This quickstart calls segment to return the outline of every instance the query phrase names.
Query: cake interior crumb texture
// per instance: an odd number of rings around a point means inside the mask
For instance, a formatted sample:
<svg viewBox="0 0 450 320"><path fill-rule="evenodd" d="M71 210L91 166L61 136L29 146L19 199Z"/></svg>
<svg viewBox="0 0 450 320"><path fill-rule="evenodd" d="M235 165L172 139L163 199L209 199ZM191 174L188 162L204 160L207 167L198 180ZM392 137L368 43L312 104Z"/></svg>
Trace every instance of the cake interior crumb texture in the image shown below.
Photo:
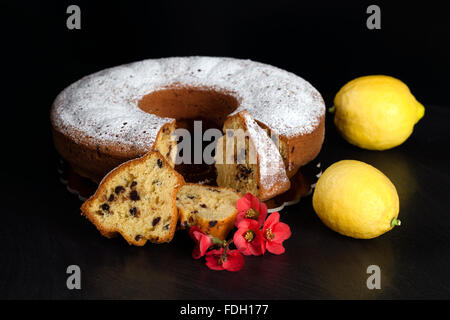
<svg viewBox="0 0 450 320"><path fill-rule="evenodd" d="M230 118L225 122L224 129L224 136L219 139L218 146L218 150L224 150L222 155L219 151L216 158L217 180L217 184L222 187L227 187L232 188L241 193L251 193L262 200L266 200L289 189L290 182L286 174L285 165L277 147L267 134L255 121L248 112L243 111L238 114ZM239 132L246 132L245 138L239 135Z"/></svg>
<svg viewBox="0 0 450 320"><path fill-rule="evenodd" d="M224 188L218 188L193 184L188 184L180 188L177 197L177 206L186 212L189 212L192 220L188 221L190 223L194 223L197 217L210 221L221 220L228 217L236 211L236 203L239 198L239 194L228 189Z"/></svg>
<svg viewBox="0 0 450 320"><path fill-rule="evenodd" d="M244 132L245 127L243 127L239 117L234 117L227 121L224 127L225 134L227 129L229 133L224 135L219 139L218 146L223 152L221 155L218 151L217 156L223 159L217 159L215 166L217 170L217 184L222 187L229 187L234 189L241 193L251 193L259 197L258 175L259 175L257 164L255 161L250 161L250 141L247 135L244 141L236 134L239 132ZM242 147L242 142L246 143ZM251 152L255 152L254 147ZM229 152L231 148L232 152Z"/></svg>
<svg viewBox="0 0 450 320"><path fill-rule="evenodd" d="M131 244L142 245L148 240L152 242L167 242L171 240L175 231L178 215L175 200L177 191L183 180L179 174L175 172L158 152L151 152L141 158L130 161L118 167L103 180L94 196L89 199L82 207L82 211L97 227L107 238L118 232Z"/></svg>
<svg viewBox="0 0 450 320"><path fill-rule="evenodd" d="M237 212L236 204L241 195L233 190L226 188L213 187L197 184L187 184L180 188L177 197L177 205L180 215L180 224L183 228L190 227L194 225L198 226L203 232L210 234L220 239L225 239L231 229L233 228Z"/></svg>

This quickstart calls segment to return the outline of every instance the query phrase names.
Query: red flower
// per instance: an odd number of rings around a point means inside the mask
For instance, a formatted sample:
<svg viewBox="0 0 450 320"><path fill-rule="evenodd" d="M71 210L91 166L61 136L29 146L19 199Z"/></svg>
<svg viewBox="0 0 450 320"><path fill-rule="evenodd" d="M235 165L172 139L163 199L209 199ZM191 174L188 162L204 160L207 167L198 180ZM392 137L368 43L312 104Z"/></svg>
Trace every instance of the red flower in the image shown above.
<svg viewBox="0 0 450 320"><path fill-rule="evenodd" d="M263 203L259 201L259 199L250 193L247 193L246 195L238 200L237 203L238 214L235 221L236 228L242 220L247 219L251 219L255 220L259 222L259 226L262 226L267 216L267 206Z"/></svg>
<svg viewBox="0 0 450 320"><path fill-rule="evenodd" d="M245 219L240 222L238 226L238 230L234 233L233 241L235 245L240 252L245 255L262 255L265 251L265 247L264 238L258 221L250 219Z"/></svg>
<svg viewBox="0 0 450 320"><path fill-rule="evenodd" d="M263 234L266 241L266 247L268 251L274 254L281 254L285 252L285 248L283 246L283 241L287 239L291 236L291 232L290 228L286 223L279 222L280 214L277 212L273 212L267 219L264 224L263 229Z"/></svg>
<svg viewBox="0 0 450 320"><path fill-rule="evenodd" d="M241 270L244 264L244 259L241 253L237 250L224 250L224 248L219 248L221 249L212 250L207 253L205 258L206 264L210 269L215 270L220 270L237 271Z"/></svg>
<svg viewBox="0 0 450 320"><path fill-rule="evenodd" d="M209 247L213 244L213 240L210 236L205 234L200 228L196 226L192 226L189 231L189 234L194 241L196 242L196 246L193 251L191 256L195 259L199 259L200 257L204 256Z"/></svg>

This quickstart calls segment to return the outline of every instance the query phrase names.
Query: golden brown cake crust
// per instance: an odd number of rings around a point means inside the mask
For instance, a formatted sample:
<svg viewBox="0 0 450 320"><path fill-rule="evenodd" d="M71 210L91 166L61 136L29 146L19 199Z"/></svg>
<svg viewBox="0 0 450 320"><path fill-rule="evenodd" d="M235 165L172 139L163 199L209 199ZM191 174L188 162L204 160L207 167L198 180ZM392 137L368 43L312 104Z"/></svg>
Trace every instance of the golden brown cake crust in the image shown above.
<svg viewBox="0 0 450 320"><path fill-rule="evenodd" d="M305 165L317 157L320 151L325 137L325 115L321 118L317 127L310 133L288 138L281 135L280 139L286 141L288 154L287 159L285 159L285 166L287 175L290 179L298 172L299 168Z"/></svg>
<svg viewBox="0 0 450 320"><path fill-rule="evenodd" d="M103 236L110 238L120 234L130 245L143 246L148 241L156 243L162 243L171 241L175 232L178 219L178 210L176 206L176 195L179 189L184 183L183 177L175 171L160 153L155 151L152 151L139 158L128 161L120 165L104 177L94 195L84 202L81 208L81 214L83 215L93 223ZM150 238L139 237L138 239L135 237L131 237L121 229L121 226L111 227L106 227L100 223L96 216L91 209L92 203L101 196L103 190L112 180L114 178L122 172L135 165L144 163L151 157L156 155L163 165L165 167L173 171L172 173L177 177L177 185L171 190L172 208L171 219L169 224L170 228L166 237Z"/></svg>
<svg viewBox="0 0 450 320"><path fill-rule="evenodd" d="M271 66L247 60L212 57L183 57L149 60L142 61L105 70L86 77L71 85L58 95L52 107L51 116L55 146L62 157L70 163L75 172L98 183L104 175L121 163L142 155L152 149L161 126L180 117L186 116L186 103L190 106L212 103L210 107L200 108L198 114L221 121L231 113L247 110L261 126L279 132L287 153L283 157L285 162L287 177L291 177L297 172L298 168L312 160L319 152L324 139L325 107L322 97L311 85L296 75ZM148 99L153 104L158 104L163 101L169 102L171 112L159 115L146 105ZM183 101L183 94L179 95L178 88L184 88L190 93L184 104L175 101ZM169 90L160 92L157 99L151 94L163 89ZM149 76L148 70L154 71L156 75ZM175 82L164 81L177 78ZM128 86L137 90L127 90ZM218 102L220 107L213 108ZM226 115L219 110L226 110ZM141 97L139 101L132 100ZM116 97L115 92L121 93Z"/></svg>
<svg viewBox="0 0 450 320"><path fill-rule="evenodd" d="M148 150L144 150L138 147L124 147L119 144L107 143L96 141L91 138L82 139L83 135L75 130L72 135L65 135L52 128L53 140L58 153L70 164L75 172L81 176L90 179L96 183L100 182L106 174L121 164L130 160L140 157L150 150L154 150L159 138L168 127L175 126L175 121L166 123L159 131L152 149ZM81 139L82 142L76 142ZM77 139L73 138L77 135ZM173 168L173 163L170 164Z"/></svg>

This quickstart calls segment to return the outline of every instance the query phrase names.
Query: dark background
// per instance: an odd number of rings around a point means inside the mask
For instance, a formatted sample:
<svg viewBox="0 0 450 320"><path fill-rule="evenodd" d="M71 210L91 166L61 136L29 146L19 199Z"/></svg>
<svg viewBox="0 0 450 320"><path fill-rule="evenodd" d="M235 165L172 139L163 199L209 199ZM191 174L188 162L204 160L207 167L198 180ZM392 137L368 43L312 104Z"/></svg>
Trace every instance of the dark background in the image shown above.
<svg viewBox="0 0 450 320"><path fill-rule="evenodd" d="M148 258L147 251L125 246L120 240L106 241L78 215L80 202L59 183L55 168L55 154L50 133L49 108L57 94L69 84L90 73L109 67L138 60L171 56L206 55L245 58L274 65L304 77L323 94L328 107L340 87L355 77L370 74L387 74L403 80L427 110L427 115L410 140L405 145L382 154L365 151L352 147L339 138L328 120L325 159L325 166L344 158L359 159L380 166L397 186L403 206L430 216L430 211L450 211L442 199L449 199L448 147L449 146L448 113L450 19L442 2L372 1L277 1L123 1L117 2L79 1L19 1L1 4L2 74L2 141L1 190L6 203L0 228L0 298L102 298L106 297L189 298L259 297L306 298L374 298L380 295L360 293L357 283L366 276L357 266L371 262L372 256L364 251L397 254L395 241L400 241L411 254L403 267L418 265L417 270L410 270L411 275L419 273L421 278L414 281L408 274L395 280L383 298L425 298L450 297L447 272L450 267L447 233L432 224L422 230L417 226L430 221L417 217L414 233L402 238L398 234L388 235L370 242L355 242L336 235L324 228L313 214L309 199L295 209L309 212L302 216L290 216L290 222L301 225L307 237L298 249L305 255L306 265L301 267L302 277L316 280L319 284L292 281L304 289L300 292L284 283L270 295L269 287L255 285L254 291L233 292L239 278L232 278L228 288L205 290L205 281L218 281L203 265L189 258L191 245L180 235L169 248L149 246L155 256L164 259L154 263L152 272L162 272L170 259L204 273L190 284L185 274L176 280L184 283L179 291L152 292L149 287L166 284L144 278L149 274L139 267ZM70 263L101 266L90 278L90 291L70 292L65 289L65 267ZM358 277L334 292L334 273L326 269L327 259L313 250L332 247L331 261L346 261L338 266L337 274L349 269ZM382 30L368 30L366 9L371 3L381 6ZM81 30L68 30L66 8L70 3L81 6ZM266 258L274 273L295 272L288 259ZM307 259L323 261L323 270L315 274L316 264L308 268ZM449 218L438 216L441 226L449 226ZM359 253L352 268L350 249ZM411 248L406 245L417 235L420 240ZM433 234L438 237L437 242L425 242ZM337 252L347 252L342 258Z"/></svg>
<svg viewBox="0 0 450 320"><path fill-rule="evenodd" d="M110 67L147 58L196 55L226 56L249 59L274 65L302 76L321 92L328 106L341 86L354 77L371 74L387 74L404 80L421 103L445 105L450 87L450 64L449 59L450 23L447 12L440 2L415 3L407 1L374 2L370 1L172 1L17 1L12 4L1 4L1 20L4 92L4 100L2 133L6 136L18 135L25 140L6 139L3 146L15 154L22 154L26 143L28 152L40 154L37 160L41 169L49 166L53 147L49 139L49 107L58 93L67 86L85 75ZM80 5L82 16L82 30L68 30L66 26L66 7L71 4ZM367 6L376 3L381 7L382 30L370 30L366 28Z"/></svg>

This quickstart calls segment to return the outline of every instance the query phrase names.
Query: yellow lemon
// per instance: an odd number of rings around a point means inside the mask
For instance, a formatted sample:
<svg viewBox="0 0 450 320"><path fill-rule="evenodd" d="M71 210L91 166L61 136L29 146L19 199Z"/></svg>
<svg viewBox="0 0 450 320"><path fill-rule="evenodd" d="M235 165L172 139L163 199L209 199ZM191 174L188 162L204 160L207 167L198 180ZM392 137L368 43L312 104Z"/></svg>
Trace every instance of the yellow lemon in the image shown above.
<svg viewBox="0 0 450 320"><path fill-rule="evenodd" d="M399 198L395 187L392 183L383 173L372 166L356 160L342 160L330 166L319 178L313 196L313 207L318 216L326 226L339 233L353 238L366 239L374 238L390 230L395 226L400 224L400 220L397 219L399 211Z"/></svg>
<svg viewBox="0 0 450 320"><path fill-rule="evenodd" d="M424 106L417 101L408 88L403 82L393 77L381 75L373 75L354 79L343 86L335 96L333 109L335 113L334 123L344 138L349 142L364 149L375 150L386 150L402 144L411 134L415 125L424 115Z"/></svg>

